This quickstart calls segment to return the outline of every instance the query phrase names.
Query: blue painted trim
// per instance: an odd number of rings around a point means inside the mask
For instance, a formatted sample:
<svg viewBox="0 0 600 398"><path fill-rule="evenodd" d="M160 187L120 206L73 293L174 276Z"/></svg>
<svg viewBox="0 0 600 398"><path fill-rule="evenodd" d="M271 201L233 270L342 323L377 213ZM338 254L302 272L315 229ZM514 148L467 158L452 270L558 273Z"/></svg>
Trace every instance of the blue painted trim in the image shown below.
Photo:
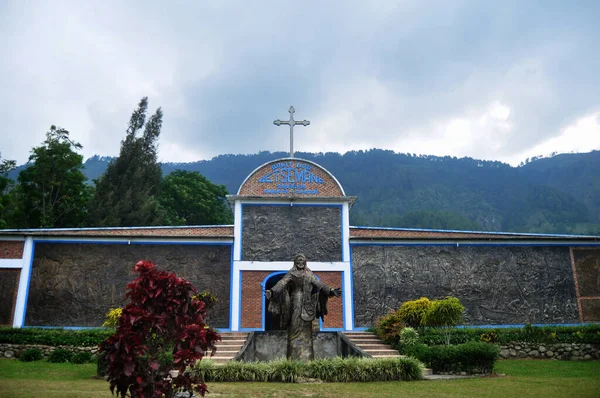
<svg viewBox="0 0 600 398"><path fill-rule="evenodd" d="M353 331L365 331L369 329L370 328L364 327L355 327L354 326Z"/></svg>
<svg viewBox="0 0 600 398"><path fill-rule="evenodd" d="M351 226L351 228L373 230L384 230L407 231L426 232L459 233L495 235L521 236L544 237L557 237L580 238L600 238L600 236L584 235L553 234L522 233L514 232L503 232L481 231L450 230L432 229L405 228L387 227Z"/></svg>
<svg viewBox="0 0 600 398"><path fill-rule="evenodd" d="M242 330L241 326L242 320L242 288L243 284L242 275L242 270L238 270L239 275L239 279L238 277L239 282L238 307L238 330Z"/></svg>
<svg viewBox="0 0 600 398"><path fill-rule="evenodd" d="M119 240L87 240L83 241L77 240L66 240L44 239L34 239L34 242L45 243L74 244L102 244L141 245L213 245L232 246L234 242L223 242L189 241L164 241L160 242L150 241L139 241Z"/></svg>
<svg viewBox="0 0 600 398"><path fill-rule="evenodd" d="M266 307L265 289L267 280L274 276L282 274L287 274L288 271L275 271L266 276L261 283L261 310L262 314L261 325L261 329L259 330L265 331Z"/></svg>
<svg viewBox="0 0 600 398"><path fill-rule="evenodd" d="M467 246L494 246L498 247L507 246L521 247L550 246L575 247L593 247L600 246L600 242L596 243L588 243L584 244L574 243L554 243L550 242L546 243L533 243L529 242L523 243L516 242L510 243L498 242L500 243L463 243L459 241L454 243L412 243L408 242L400 243L393 242L389 243L350 243L351 246L450 246L454 247Z"/></svg>
<svg viewBox="0 0 600 398"><path fill-rule="evenodd" d="M25 323L28 301L28 297L31 284L31 276L33 267L33 263L35 255L35 249L36 243L34 239L32 242L29 270L27 278L27 286L26 290L24 303L22 316L21 323L21 327L25 327Z"/></svg>
<svg viewBox="0 0 600 398"><path fill-rule="evenodd" d="M320 331L325 332L330 332L345 331L345 329L343 328L323 328L321 327Z"/></svg>
<svg viewBox="0 0 600 398"><path fill-rule="evenodd" d="M352 298L350 303L351 307L351 315L353 322L353 326L352 330L355 330L355 323L356 321L355 316L354 301L354 297L353 274L353 260L352 247L350 247L350 259L349 263L350 275L350 280L351 292Z"/></svg>
<svg viewBox="0 0 600 398"><path fill-rule="evenodd" d="M234 251L233 242L232 245L231 250L230 271L230 282L229 286L230 290L230 298L229 313L230 311L229 318L229 329L231 329L233 324L233 287L234 265Z"/></svg>
<svg viewBox="0 0 600 398"><path fill-rule="evenodd" d="M342 246L342 262L344 258L344 229L343 208L343 204L319 204L301 203L297 203L291 204L292 202L289 203L242 203L241 206L240 232L240 236L239 238L240 242L239 249L240 250L239 257L241 261L244 261L242 256L243 250L243 224L244 206L265 206L288 207L298 206L313 207L339 207L340 209L341 240Z"/></svg>
<svg viewBox="0 0 600 398"><path fill-rule="evenodd" d="M477 329L479 328L483 329L500 328L521 328L525 327L525 324L503 324L499 325L463 325L452 327L458 329L468 329L473 328ZM568 324L533 324L530 326L541 327L562 327L560 326L568 327L579 326L596 325L600 323L570 323Z"/></svg>
<svg viewBox="0 0 600 398"><path fill-rule="evenodd" d="M90 327L68 326L23 326L23 328L36 329L54 329L75 330L108 330L108 328L98 327Z"/></svg>
<svg viewBox="0 0 600 398"><path fill-rule="evenodd" d="M261 329L257 328L239 328L239 331L242 332L247 332L258 331L262 331Z"/></svg>

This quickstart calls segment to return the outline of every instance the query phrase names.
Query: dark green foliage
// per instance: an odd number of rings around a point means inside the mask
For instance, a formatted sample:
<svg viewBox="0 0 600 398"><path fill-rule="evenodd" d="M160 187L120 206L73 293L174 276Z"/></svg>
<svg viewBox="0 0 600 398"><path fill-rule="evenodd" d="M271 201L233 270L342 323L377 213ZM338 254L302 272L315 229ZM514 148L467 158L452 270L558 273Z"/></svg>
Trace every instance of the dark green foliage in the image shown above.
<svg viewBox="0 0 600 398"><path fill-rule="evenodd" d="M367 151L351 151L342 155L338 153L297 153L297 157L317 162L334 174L349 195L355 195L359 197L350 214L352 225L366 225L417 228L480 229L490 231L506 231L593 234L600 234L600 156L600 151L582 154L564 154L531 162L521 167L513 167L497 161L484 161L476 159L405 154L375 149ZM236 192L242 182L253 169L271 160L288 156L284 153L261 152L253 155L220 155L210 160L190 163L163 163L163 172L167 174L175 170L197 171L216 184L224 184L229 192ZM94 169L98 168L95 160Z"/></svg>
<svg viewBox="0 0 600 398"><path fill-rule="evenodd" d="M182 170L177 170L163 178L161 192L159 199L160 203L166 212L171 224L182 225L210 225L229 224L233 223L233 216L226 202L227 189L222 185L216 185L197 172L193 172Z"/></svg>
<svg viewBox="0 0 600 398"><path fill-rule="evenodd" d="M71 362L73 361L74 353L71 351L67 349L58 348L51 352L48 357L48 362L57 363L62 363Z"/></svg>
<svg viewBox="0 0 600 398"><path fill-rule="evenodd" d="M144 97L131 117L125 138L122 142L119 156L110 162L105 172L96 183L95 194L90 206L90 225L109 227L126 226L142 226L165 225L167 220L165 212L160 205L158 199L160 189L162 174L160 166L157 161L157 143L162 125L162 112L160 108L146 121L148 102L147 97ZM143 129L143 133L140 137L136 137L137 133Z"/></svg>
<svg viewBox="0 0 600 398"><path fill-rule="evenodd" d="M10 210L10 197L8 194L9 190L13 187L14 181L8 177L8 173L15 168L16 164L14 160L7 160L5 159L0 161L0 229L9 227L8 218Z"/></svg>
<svg viewBox="0 0 600 398"><path fill-rule="evenodd" d="M19 360L24 362L28 362L40 360L43 358L43 354L41 350L38 348L31 348L22 352L19 356Z"/></svg>
<svg viewBox="0 0 600 398"><path fill-rule="evenodd" d="M84 351L80 351L82 352L75 353L72 358L72 363L78 364L82 364L92 362L93 356L90 352Z"/></svg>
<svg viewBox="0 0 600 398"><path fill-rule="evenodd" d="M47 228L78 227L83 226L87 215L87 206L91 193L91 189L86 183L87 178L83 173L83 156L74 151L81 149L81 145L71 140L67 130L52 125L50 129L46 134L46 139L41 146L33 148L29 160L29 165L20 171L18 178L18 183L11 192L11 199L16 206L11 218L12 227L31 228Z"/></svg>
<svg viewBox="0 0 600 398"><path fill-rule="evenodd" d="M22 328L0 327L0 343L5 344L34 344L54 346L71 346L90 347L97 346L111 335L114 331L102 329L70 330L58 329Z"/></svg>
<svg viewBox="0 0 600 398"><path fill-rule="evenodd" d="M410 226L410 228L425 229L464 230L469 231L482 230L482 226L477 223L464 216L454 212L442 211L420 210L416 210L402 215L397 222L397 226Z"/></svg>
<svg viewBox="0 0 600 398"><path fill-rule="evenodd" d="M464 344L456 345L427 346L423 344L416 345L408 349L405 354L413 356L421 361L435 372L456 372L479 373L492 373L495 362L499 357L499 353L500 349L497 345L479 342L469 342Z"/></svg>
<svg viewBox="0 0 600 398"><path fill-rule="evenodd" d="M248 381L277 382L296 382L301 378L308 378L319 379L325 382L364 382L402 380L406 381L422 379L423 364L413 358L387 359L371 359L349 358L342 359L338 357L322 359L306 362L293 361L282 359L269 362L229 362L221 366L216 366L210 361L199 361L194 368L193 373L199 376L203 376L206 381L223 382Z"/></svg>

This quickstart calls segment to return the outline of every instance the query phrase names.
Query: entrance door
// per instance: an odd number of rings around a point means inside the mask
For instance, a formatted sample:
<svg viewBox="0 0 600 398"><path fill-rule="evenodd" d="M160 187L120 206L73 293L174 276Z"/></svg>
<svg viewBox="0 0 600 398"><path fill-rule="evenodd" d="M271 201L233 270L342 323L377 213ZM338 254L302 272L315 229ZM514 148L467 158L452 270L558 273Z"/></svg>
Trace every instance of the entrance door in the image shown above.
<svg viewBox="0 0 600 398"><path fill-rule="evenodd" d="M265 330L285 330L286 328L281 326L280 320L281 316L277 315L272 315L268 310L268 305L270 300L265 299L265 306L264 310L265 322ZM269 290L285 275L285 271L274 275L268 278L265 284L265 290Z"/></svg>

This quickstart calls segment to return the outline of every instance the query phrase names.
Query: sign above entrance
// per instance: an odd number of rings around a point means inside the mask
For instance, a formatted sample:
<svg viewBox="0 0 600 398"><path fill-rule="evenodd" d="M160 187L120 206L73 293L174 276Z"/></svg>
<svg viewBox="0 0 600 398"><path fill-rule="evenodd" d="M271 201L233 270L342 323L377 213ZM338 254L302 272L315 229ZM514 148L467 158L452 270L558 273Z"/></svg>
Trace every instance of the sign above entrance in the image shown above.
<svg viewBox="0 0 600 398"><path fill-rule="evenodd" d="M261 166L251 173L249 177L243 182L237 195L267 197L273 196L280 197L322 197L345 196L344 192L338 181L325 169L313 162L295 158L286 158L273 161Z"/></svg>

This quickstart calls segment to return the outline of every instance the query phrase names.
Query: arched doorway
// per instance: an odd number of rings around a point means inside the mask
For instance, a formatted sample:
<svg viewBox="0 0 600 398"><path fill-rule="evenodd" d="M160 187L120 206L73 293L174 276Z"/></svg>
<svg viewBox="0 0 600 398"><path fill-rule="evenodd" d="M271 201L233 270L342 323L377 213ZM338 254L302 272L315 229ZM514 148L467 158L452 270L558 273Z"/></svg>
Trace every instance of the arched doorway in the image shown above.
<svg viewBox="0 0 600 398"><path fill-rule="evenodd" d="M281 321L280 316L276 315L277 316L272 315L268 310L269 301L265 297L264 304L263 312L264 320L264 325L265 331L272 330L284 330L287 328L281 326ZM272 289L273 286L282 279L286 272L278 272L272 274L265 278L263 291Z"/></svg>

